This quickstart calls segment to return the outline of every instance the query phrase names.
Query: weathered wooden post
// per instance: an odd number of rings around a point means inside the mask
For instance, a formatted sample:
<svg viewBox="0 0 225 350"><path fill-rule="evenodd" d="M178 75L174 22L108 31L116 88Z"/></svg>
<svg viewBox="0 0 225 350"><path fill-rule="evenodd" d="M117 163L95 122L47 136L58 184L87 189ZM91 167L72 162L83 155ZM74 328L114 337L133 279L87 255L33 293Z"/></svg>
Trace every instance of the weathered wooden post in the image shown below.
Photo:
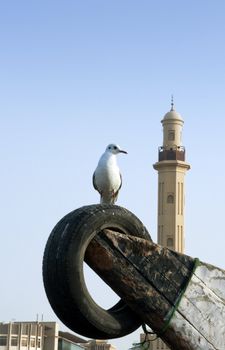
<svg viewBox="0 0 225 350"><path fill-rule="evenodd" d="M93 205L77 209L64 217L53 229L46 246L43 262L43 273L45 289L50 303L58 316L69 328L80 334L90 337L101 339L109 339L123 336L133 331L142 323L146 324L174 350L225 350L225 271L190 257L162 247L153 243L146 229L138 218L124 208L113 205L109 206ZM97 305L91 297L86 287L83 272L83 265L84 259L121 298L120 302L107 311Z"/></svg>
<svg viewBox="0 0 225 350"><path fill-rule="evenodd" d="M225 271L200 261L159 246L144 239L125 235L109 230L105 230L91 242L86 252L87 261L94 269L130 307L150 327L174 350L198 350L225 349ZM96 259L96 255L101 258Z"/></svg>

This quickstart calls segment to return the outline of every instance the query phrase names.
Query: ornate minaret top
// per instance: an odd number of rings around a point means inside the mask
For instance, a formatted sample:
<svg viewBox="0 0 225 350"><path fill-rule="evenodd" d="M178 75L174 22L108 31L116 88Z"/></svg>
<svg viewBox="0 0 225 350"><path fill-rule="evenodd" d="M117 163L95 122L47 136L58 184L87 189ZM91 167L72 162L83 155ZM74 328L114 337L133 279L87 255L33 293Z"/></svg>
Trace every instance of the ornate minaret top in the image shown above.
<svg viewBox="0 0 225 350"><path fill-rule="evenodd" d="M163 126L163 146L159 147L159 157L158 161L171 160L176 160L185 161L185 150L182 144L182 130L184 122L180 114L175 111L174 107L173 96L171 102L171 111L167 112L161 122Z"/></svg>

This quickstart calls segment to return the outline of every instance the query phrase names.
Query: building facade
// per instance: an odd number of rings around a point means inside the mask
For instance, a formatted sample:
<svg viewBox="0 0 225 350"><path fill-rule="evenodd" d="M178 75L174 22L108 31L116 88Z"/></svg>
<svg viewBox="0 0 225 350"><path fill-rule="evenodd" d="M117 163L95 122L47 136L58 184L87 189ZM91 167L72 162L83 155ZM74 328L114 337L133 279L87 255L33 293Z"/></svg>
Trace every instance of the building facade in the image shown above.
<svg viewBox="0 0 225 350"><path fill-rule="evenodd" d="M63 332L59 330L59 325L55 322L12 322L8 323L0 323L0 350L85 350L83 349L92 350L117 350L112 345L107 343L107 341L97 340L87 340L80 338L69 332Z"/></svg>

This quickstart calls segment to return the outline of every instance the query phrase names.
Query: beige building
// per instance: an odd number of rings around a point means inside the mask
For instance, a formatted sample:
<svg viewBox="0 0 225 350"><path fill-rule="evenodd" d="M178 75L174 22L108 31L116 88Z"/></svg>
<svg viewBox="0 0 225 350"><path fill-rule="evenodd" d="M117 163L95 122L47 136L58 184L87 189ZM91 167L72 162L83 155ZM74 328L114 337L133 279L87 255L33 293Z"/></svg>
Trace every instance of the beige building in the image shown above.
<svg viewBox="0 0 225 350"><path fill-rule="evenodd" d="M153 165L154 169L158 171L158 219L157 236L158 244L175 250L184 254L185 244L184 219L185 193L185 177L186 171L190 169L190 165L185 160L185 149L182 143L182 131L184 122L180 114L175 111L173 101L172 99L171 106L171 110L167 113L165 115L161 122L163 126L163 145L159 147L158 158L158 162ZM170 348L158 337L155 341L156 335L149 335L149 350L169 350ZM145 335L141 333L141 341L144 340Z"/></svg>
<svg viewBox="0 0 225 350"><path fill-rule="evenodd" d="M86 349L91 350L115 350L117 349L105 341L95 340L87 340L80 338L69 332L63 332L59 330L59 325L55 322L11 322L9 323L0 323L0 350L82 350Z"/></svg>
<svg viewBox="0 0 225 350"><path fill-rule="evenodd" d="M109 344L106 340L91 340L87 343L86 348L86 349L91 350L116 350L116 349L113 345Z"/></svg>

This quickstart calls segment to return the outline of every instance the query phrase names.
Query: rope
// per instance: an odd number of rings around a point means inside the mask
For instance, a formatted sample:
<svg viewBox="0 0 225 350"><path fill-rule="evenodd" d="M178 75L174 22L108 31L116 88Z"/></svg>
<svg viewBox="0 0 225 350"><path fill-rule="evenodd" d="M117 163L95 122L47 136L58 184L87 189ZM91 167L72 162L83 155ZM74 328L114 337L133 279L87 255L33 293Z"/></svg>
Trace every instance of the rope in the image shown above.
<svg viewBox="0 0 225 350"><path fill-rule="evenodd" d="M165 322L163 326L159 332L152 332L147 330L146 324L143 324L142 327L145 334L145 338L142 342L133 344L136 346L141 346L142 349L148 349L144 347L146 343L154 341L158 338L160 338L167 330L170 325L172 319L180 304L182 298L194 273L195 273L196 269L199 264L199 259L195 257L192 271L187 280L183 289L182 289L175 302L169 313L167 315L165 319ZM149 334L151 335L155 335L157 336L153 339L147 339Z"/></svg>

